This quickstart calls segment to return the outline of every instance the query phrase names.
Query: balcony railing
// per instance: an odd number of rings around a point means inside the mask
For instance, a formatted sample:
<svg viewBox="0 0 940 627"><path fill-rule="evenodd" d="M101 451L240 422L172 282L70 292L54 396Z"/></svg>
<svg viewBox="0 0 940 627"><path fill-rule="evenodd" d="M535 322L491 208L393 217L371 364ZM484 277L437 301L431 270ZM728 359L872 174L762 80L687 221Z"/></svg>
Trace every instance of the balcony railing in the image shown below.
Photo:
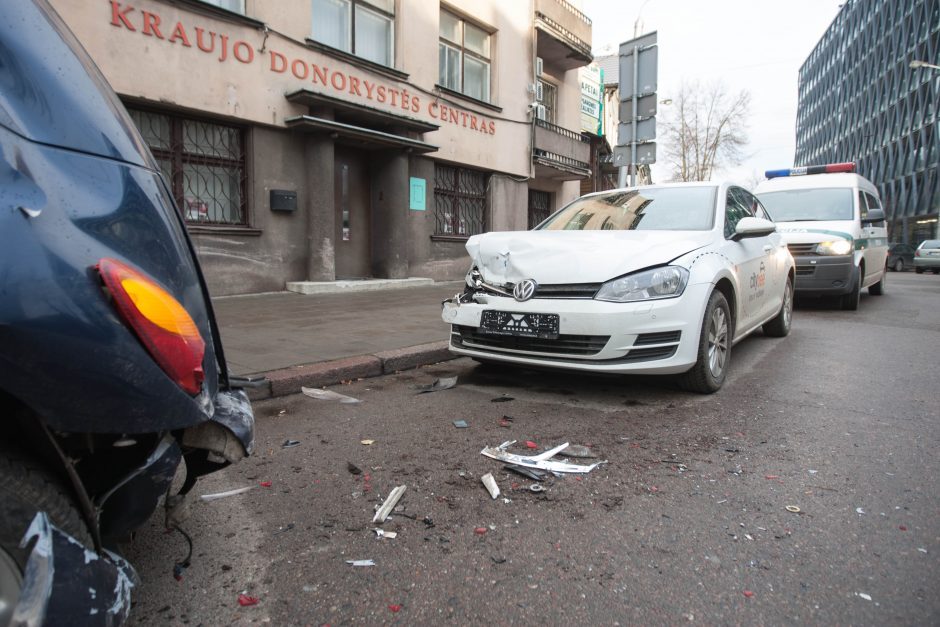
<svg viewBox="0 0 940 627"><path fill-rule="evenodd" d="M590 176L590 140L581 134L537 118L535 124L535 134L532 159L536 166L536 175L561 180L576 180Z"/></svg>
<svg viewBox="0 0 940 627"><path fill-rule="evenodd" d="M553 63L565 71L588 64L592 59L591 50L592 24L589 18L565 0L535 0L535 22L538 32L538 55L547 61Z"/></svg>
<svg viewBox="0 0 940 627"><path fill-rule="evenodd" d="M573 140L585 143L590 143L590 139L582 134L551 123L545 120L536 118L535 121L536 125Z"/></svg>

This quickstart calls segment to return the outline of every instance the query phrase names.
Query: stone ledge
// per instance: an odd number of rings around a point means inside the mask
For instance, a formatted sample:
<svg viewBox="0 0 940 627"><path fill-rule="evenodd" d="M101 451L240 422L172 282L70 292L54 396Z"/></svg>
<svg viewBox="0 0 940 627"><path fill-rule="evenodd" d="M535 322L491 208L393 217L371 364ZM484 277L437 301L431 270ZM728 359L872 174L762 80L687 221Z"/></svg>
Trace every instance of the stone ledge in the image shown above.
<svg viewBox="0 0 940 627"><path fill-rule="evenodd" d="M427 365L456 358L457 356L448 350L449 341L441 341L421 345L376 353L375 355L382 363L383 374L387 374L402 370L413 369L423 365Z"/></svg>
<svg viewBox="0 0 940 627"><path fill-rule="evenodd" d="M337 384L344 380L378 376L382 374L382 361L376 356L360 356L299 366L269 373L267 377L270 383L270 396L275 397L301 393L301 386L312 387L319 387Z"/></svg>
<svg viewBox="0 0 940 627"><path fill-rule="evenodd" d="M305 281L287 282L286 287L287 291L309 295L314 294L328 294L366 292L411 287L429 286L434 284L434 279L413 277L405 279L378 279L356 280L343 280L327 282L311 281Z"/></svg>

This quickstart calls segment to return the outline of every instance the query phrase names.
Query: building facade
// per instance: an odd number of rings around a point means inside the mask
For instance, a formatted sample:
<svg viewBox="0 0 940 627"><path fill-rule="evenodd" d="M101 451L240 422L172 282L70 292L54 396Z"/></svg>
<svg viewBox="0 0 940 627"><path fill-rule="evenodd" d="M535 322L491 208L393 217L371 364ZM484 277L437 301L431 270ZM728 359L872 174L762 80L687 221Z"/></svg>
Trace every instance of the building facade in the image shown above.
<svg viewBox="0 0 940 627"><path fill-rule="evenodd" d="M800 69L795 165L856 161L858 170L879 188L888 216L889 235L892 241L915 244L938 235L938 216L940 209L940 130L937 125L940 102L940 71L928 68L910 68L912 59L937 64L940 59L940 0L909 0L904 2L876 0L848 0Z"/></svg>
<svg viewBox="0 0 940 627"><path fill-rule="evenodd" d="M577 69L590 63L591 21L564 0L281 0L51 0L53 4L122 98L163 170L185 220L213 296L284 290L288 282L420 276L442 280L463 278L467 264L464 243L469 236L486 231L521 229L578 195L580 180L590 175L590 144L579 130L581 89Z"/></svg>

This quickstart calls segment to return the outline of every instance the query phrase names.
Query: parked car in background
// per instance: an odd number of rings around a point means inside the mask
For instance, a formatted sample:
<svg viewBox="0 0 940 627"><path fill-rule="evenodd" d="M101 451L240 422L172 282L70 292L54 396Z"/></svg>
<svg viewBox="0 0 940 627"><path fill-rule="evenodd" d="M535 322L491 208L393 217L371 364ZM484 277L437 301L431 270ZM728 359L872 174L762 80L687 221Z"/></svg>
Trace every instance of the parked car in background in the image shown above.
<svg viewBox="0 0 940 627"><path fill-rule="evenodd" d="M888 251L887 267L895 271L899 272L905 269L913 266L915 248L909 245L901 243L890 244Z"/></svg>
<svg viewBox="0 0 940 627"><path fill-rule="evenodd" d="M45 0L5 0L0 18L0 429L0 625L119 625L127 618L136 577L131 566L116 553L117 544L148 520L165 496L169 526L178 528L180 507L198 477L243 458L252 451L254 419L248 398L228 373L207 287L181 217L160 170L119 100L83 49ZM169 493L178 469L186 468L178 494Z"/></svg>
<svg viewBox="0 0 940 627"><path fill-rule="evenodd" d="M855 173L855 163L841 163L766 171L767 180L757 186L755 193L773 217L796 262L796 294L802 296L838 297L843 310L856 310L859 306L861 290L867 287L870 295L879 296L885 292L886 267L888 247L885 215L877 189L869 180Z"/></svg>
<svg viewBox="0 0 940 627"><path fill-rule="evenodd" d="M793 258L758 200L745 189L728 182L657 185L588 194L561 209L532 230L523 232L492 232L471 237L465 245L472 259L464 292L443 303L442 320L452 325L449 350L481 361L602 373L677 374L683 388L702 393L716 392L726 379L733 345L760 327L771 336L786 336L790 330L793 301Z"/></svg>
<svg viewBox="0 0 940 627"><path fill-rule="evenodd" d="M919 244L914 254L914 266L916 273L920 274L927 270L931 271L934 274L940 274L940 240L925 240Z"/></svg>

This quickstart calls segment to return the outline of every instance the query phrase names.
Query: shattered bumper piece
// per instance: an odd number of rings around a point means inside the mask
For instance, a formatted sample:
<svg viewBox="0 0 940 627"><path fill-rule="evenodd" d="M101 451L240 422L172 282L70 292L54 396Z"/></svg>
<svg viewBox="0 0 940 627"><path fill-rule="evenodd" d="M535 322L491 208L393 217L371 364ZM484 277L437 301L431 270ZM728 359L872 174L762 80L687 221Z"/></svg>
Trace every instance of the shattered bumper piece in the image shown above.
<svg viewBox="0 0 940 627"><path fill-rule="evenodd" d="M536 455L530 456L525 456L509 453L506 449L516 441L507 441L496 447L486 447L481 451L482 455L507 463L529 468L536 468L557 473L587 473L607 462L606 460L587 465L582 465L552 460L551 458L560 453L570 444L567 442Z"/></svg>
<svg viewBox="0 0 940 627"><path fill-rule="evenodd" d="M51 524L46 514L40 511L33 520L21 542L21 549L33 545L26 565L20 598L13 615L11 625L37 626L52 625L115 626L126 622L131 606L131 590L137 581L137 576L131 565L121 557L106 550L99 554L87 548L77 540Z"/></svg>

